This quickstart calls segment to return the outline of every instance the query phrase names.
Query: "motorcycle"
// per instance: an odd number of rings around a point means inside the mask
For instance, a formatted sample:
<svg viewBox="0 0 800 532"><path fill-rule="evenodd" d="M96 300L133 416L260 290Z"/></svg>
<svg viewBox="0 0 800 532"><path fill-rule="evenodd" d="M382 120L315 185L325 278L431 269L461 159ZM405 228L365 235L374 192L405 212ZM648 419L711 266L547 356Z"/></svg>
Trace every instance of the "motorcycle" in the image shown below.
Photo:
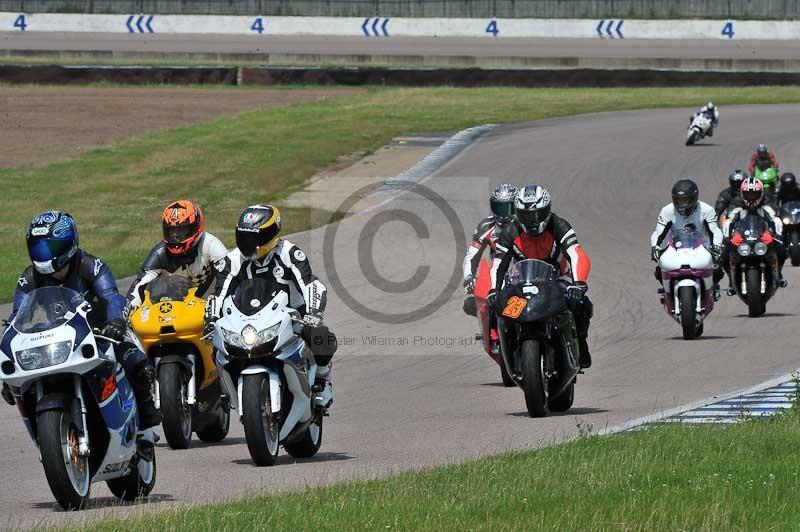
<svg viewBox="0 0 800 532"><path fill-rule="evenodd" d="M248 449L255 464L259 466L275 465L280 445L294 458L308 458L316 454L321 446L324 410L314 405L314 396L322 390L315 386L316 366L314 358L300 334L303 326L298 312L288 306L288 294L277 283L261 278L244 280L232 295L225 298L222 305L222 316L215 324L214 339L223 385L243 424Z"/></svg>
<svg viewBox="0 0 800 532"><path fill-rule="evenodd" d="M492 326L487 296L491 288L491 271L492 263L487 260L482 260L479 265L473 293L477 309L477 315L480 327L480 332L476 334L476 339L481 340L484 349L491 359L499 366L503 385L507 387L514 387L515 383L508 373L501 356L498 333Z"/></svg>
<svg viewBox="0 0 800 532"><path fill-rule="evenodd" d="M130 315L131 327L143 344L145 353L156 363L157 377L155 399L162 412L162 426L168 443L172 449L185 449L190 446L193 430L199 439L206 442L220 442L228 435L230 419L228 399L223 394L210 340L204 338L204 318L205 300L196 295L197 290L186 277L162 274L147 285L142 305Z"/></svg>
<svg viewBox="0 0 800 532"><path fill-rule="evenodd" d="M691 225L680 229L673 226L671 235L659 257L659 263L663 287L659 292L666 312L681 324L684 339L691 340L702 336L704 320L714 308L713 285L713 275L714 265L712 255L705 247L703 234Z"/></svg>
<svg viewBox="0 0 800 532"><path fill-rule="evenodd" d="M137 404L130 384L121 365L117 363L111 341L92 331L87 318L92 306L77 292L63 287L42 287L29 292L0 341L0 370L3 380L12 388L19 411L30 437L38 445L45 476L55 498L65 510L82 509L89 499L91 484L105 480L114 496L127 501L150 494L156 482L155 434L152 429L140 431Z"/></svg>
<svg viewBox="0 0 800 532"><path fill-rule="evenodd" d="M783 223L783 233L788 253L792 266L800 266L800 202L787 202L782 205L779 213Z"/></svg>
<svg viewBox="0 0 800 532"><path fill-rule="evenodd" d="M778 272L777 256L773 245L774 239L765 220L756 214L748 214L737 222L731 232L730 243L735 250L730 253L734 287L740 299L748 305L748 313L750 317L756 317L762 315L766 312L766 303L774 294L778 286L777 270Z"/></svg>
<svg viewBox="0 0 800 532"><path fill-rule="evenodd" d="M579 350L574 320L567 308L565 296L558 282L558 273L554 267L545 262L533 259L527 259L515 263L505 279L498 298L498 330L502 357L513 381L523 390L528 413L532 417L546 416L549 411L565 411L572 407L574 399L574 389L579 371L578 355Z"/></svg>
<svg viewBox="0 0 800 532"><path fill-rule="evenodd" d="M699 113L694 115L687 131L686 140L686 145L689 146L702 139L708 134L712 126L712 122L704 113Z"/></svg>

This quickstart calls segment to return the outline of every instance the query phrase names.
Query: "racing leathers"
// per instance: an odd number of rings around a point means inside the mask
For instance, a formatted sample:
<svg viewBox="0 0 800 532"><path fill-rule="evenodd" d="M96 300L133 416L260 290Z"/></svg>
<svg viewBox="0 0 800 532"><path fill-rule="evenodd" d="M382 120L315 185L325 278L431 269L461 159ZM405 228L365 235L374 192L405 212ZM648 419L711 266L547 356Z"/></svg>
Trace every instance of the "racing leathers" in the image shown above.
<svg viewBox="0 0 800 532"><path fill-rule="evenodd" d="M787 258L787 252L782 239L783 231L783 223L779 216L777 216L774 209L769 205L765 204L755 208L740 207L733 210L723 226L723 231L728 242L724 256L724 266L729 278L729 282L732 288L733 280L731 275L730 252L733 246L730 242L732 232L735 228L737 222L743 217L753 213L766 220L773 237L773 244L777 259L777 272L776 272L780 287L787 286L782 274L783 266ZM729 293L734 291L730 288Z"/></svg>
<svg viewBox="0 0 800 532"><path fill-rule="evenodd" d="M655 229L651 235L651 247L653 260L658 261L663 242L673 227L688 227L693 226L695 230L700 230L706 237L706 246L710 245L710 251L714 259L715 266L714 271L715 297L719 297L717 284L722 278L725 273L719 268L720 256L723 252L723 233L718 224L717 215L714 209L705 202L699 201L693 211L687 215L683 215L676 211L674 204L670 203L663 207L659 214ZM655 274L656 280L662 283L660 266L656 266Z"/></svg>
<svg viewBox="0 0 800 532"><path fill-rule="evenodd" d="M473 235L462 264L464 288L466 293L466 297L464 301L463 308L464 312L469 315L476 315L477 311L473 294L476 276L479 264L484 251L488 248L491 259L494 255L495 247L497 239L498 227L495 216L491 215L481 220L474 231Z"/></svg>
<svg viewBox="0 0 800 532"><path fill-rule="evenodd" d="M754 174L756 168L759 163L762 163L762 166L766 168L770 167L770 166L775 168L776 172L779 170L778 162L773 152L768 152L766 158L759 158L758 151L752 154L750 163L748 167L749 172L751 175Z"/></svg>
<svg viewBox="0 0 800 532"><path fill-rule="evenodd" d="M198 287L198 296L204 296L214 280L215 272L223 268L223 262L228 252L223 243L216 237L208 232L204 232L198 243L189 254L178 254L170 253L165 244L161 242L153 248L145 260L137 277L129 290L128 299L133 307L141 306L146 287L149 283L163 273L172 274L187 277L194 287Z"/></svg>
<svg viewBox="0 0 800 532"><path fill-rule="evenodd" d="M720 192L716 201L714 209L719 220L723 215L727 216L734 208L742 206L741 200L738 189L732 189L731 187L727 187Z"/></svg>
<svg viewBox="0 0 800 532"><path fill-rule="evenodd" d="M536 259L549 263L562 273L561 280L569 295L571 287L577 287L581 297L567 297L567 305L574 319L580 350L580 367L585 368L591 367L591 358L587 341L590 323L593 313L593 306L585 292L592 262L582 249L571 224L553 213L544 231L539 235L532 235L525 232L516 221L505 227L497 239L492 271L492 291L499 290L512 260Z"/></svg>
<svg viewBox="0 0 800 532"><path fill-rule="evenodd" d="M92 306L92 310L87 317L92 327L104 325L103 336L114 336L121 342L113 345L116 359L123 367L133 387L140 409L140 430L160 424L160 415L154 404L151 389L155 374L152 364L138 347L139 343L135 336L127 327L125 316L127 301L119 292L112 272L108 265L98 258L82 250L78 250L70 260L67 273L63 280L59 280L53 275L44 275L37 272L33 266L27 267L18 279L10 322L17 313L26 295L34 289L49 286L61 286L80 292Z"/></svg>
<svg viewBox="0 0 800 532"><path fill-rule="evenodd" d="M778 199L781 206L785 203L790 202L800 202L800 187L789 189L786 187L781 187L778 192Z"/></svg>
<svg viewBox="0 0 800 532"><path fill-rule="evenodd" d="M306 254L297 246L285 239L280 239L272 250L261 259L245 260L238 248L230 252L219 264L214 297L210 298L208 311L214 318L219 317L221 304L225 297L234 294L238 285L244 280L262 277L275 282L287 293L290 307L298 311L303 318L304 324L300 331L318 366L317 377L323 387L322 394L317 397L317 405L326 408L332 404L332 394L330 381L331 361L336 349L336 341L334 335L321 323L327 300L326 287L313 272Z"/></svg>

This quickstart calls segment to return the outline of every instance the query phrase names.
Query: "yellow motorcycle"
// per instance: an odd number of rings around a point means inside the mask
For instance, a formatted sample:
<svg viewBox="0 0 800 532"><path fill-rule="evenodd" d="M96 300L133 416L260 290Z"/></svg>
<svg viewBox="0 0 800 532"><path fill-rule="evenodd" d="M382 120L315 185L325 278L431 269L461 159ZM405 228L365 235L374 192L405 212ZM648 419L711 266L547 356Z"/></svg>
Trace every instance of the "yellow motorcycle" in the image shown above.
<svg viewBox="0 0 800 532"><path fill-rule="evenodd" d="M210 340L203 338L205 300L196 295L196 290L187 278L163 273L146 287L142 305L131 314L131 326L143 345L145 352L156 364L157 376L155 400L162 413L162 425L169 446L174 449L187 449L190 445L193 431L204 442L219 442L228 435L230 418L228 398L223 394Z"/></svg>

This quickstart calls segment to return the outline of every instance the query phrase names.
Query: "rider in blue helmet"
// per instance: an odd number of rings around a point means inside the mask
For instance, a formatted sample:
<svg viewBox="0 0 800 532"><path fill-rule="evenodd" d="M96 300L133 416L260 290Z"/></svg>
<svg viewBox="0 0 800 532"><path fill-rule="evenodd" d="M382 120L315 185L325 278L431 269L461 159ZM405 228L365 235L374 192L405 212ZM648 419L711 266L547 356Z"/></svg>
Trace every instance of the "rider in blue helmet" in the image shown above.
<svg viewBox="0 0 800 532"><path fill-rule="evenodd" d="M126 299L119 292L111 270L105 262L79 248L77 225L71 215L60 211L46 211L34 217L29 226L26 236L27 248L32 265L26 268L18 279L11 318L15 316L26 295L34 289L47 286L62 286L83 293L94 309L88 317L92 326L102 326L102 335L119 342L114 348L117 359L122 365L131 382L140 408L141 429L160 424L160 413L155 407L151 390L156 375L152 363L136 345L135 338L128 329L125 317ZM15 401L10 389L4 383L2 396L12 405Z"/></svg>

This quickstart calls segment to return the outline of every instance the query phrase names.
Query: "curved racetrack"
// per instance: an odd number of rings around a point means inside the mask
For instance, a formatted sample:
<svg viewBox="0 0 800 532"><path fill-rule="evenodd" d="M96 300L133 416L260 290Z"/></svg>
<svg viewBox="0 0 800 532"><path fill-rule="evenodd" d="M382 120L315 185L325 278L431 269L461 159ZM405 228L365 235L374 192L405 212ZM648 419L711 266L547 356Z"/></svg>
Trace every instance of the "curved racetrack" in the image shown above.
<svg viewBox="0 0 800 532"><path fill-rule="evenodd" d="M706 323L706 337L690 343L679 339L680 329L659 307L647 240L659 208L669 200L669 190L676 177L691 176L698 180L703 201L712 202L731 168L745 165L754 143L765 142L775 151L784 169L800 168L798 106L723 108L721 127L712 141L688 149L683 144L689 109L599 114L497 128L424 183L461 214L462 235L467 235L486 210L487 191L505 175L520 185L533 181L547 186L554 199L556 212L571 221L593 262L590 290L596 310L591 339L595 365L578 383L574 408L565 414L541 419L526 418L522 392L498 386L499 371L477 344L462 347L476 329L476 321L462 314L460 289L451 289L447 303L424 320L401 324L385 324L354 313L332 289L327 314L333 329L350 344L340 348L335 375L336 403L326 426L324 446L316 459L297 463L283 454L276 467L260 469L251 465L240 424L234 421L231 436L220 445L196 445L188 451L173 451L161 445L158 450L159 476L152 507L227 498L250 489L283 489L460 460L507 449L541 446L576 434L578 423L602 428L666 408L757 383L798 368L800 357L795 350L800 274L786 267L791 288L779 292L769 304L767 318L748 319L743 305L735 298L724 298ZM368 214L353 216L340 225L333 247L337 271L343 285L362 303L380 312L410 312L432 300L449 278L463 254L437 204L409 191ZM0 526L80 518L76 515L56 512L35 450L13 408L0 407L0 468L7 480L0 496ZM425 281L387 295L364 277L357 260L359 244L374 257L376 272L395 281L410 278L420 265L430 267ZM292 238L305 247L322 278L331 276L321 257L324 228ZM428 224L420 239L407 223L395 221L380 226L378 217L411 219L410 212ZM105 487L97 485L93 495L97 504L112 502ZM361 231L365 225L375 236L371 243Z"/></svg>

